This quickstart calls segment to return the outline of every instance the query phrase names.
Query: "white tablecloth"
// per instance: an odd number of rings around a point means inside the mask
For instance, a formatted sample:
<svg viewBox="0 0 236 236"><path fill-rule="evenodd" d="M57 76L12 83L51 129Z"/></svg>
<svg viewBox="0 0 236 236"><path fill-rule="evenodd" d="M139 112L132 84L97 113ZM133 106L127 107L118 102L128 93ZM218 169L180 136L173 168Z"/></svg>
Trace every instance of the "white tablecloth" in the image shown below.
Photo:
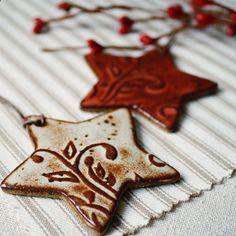
<svg viewBox="0 0 236 236"><path fill-rule="evenodd" d="M223 222L217 211L210 216L212 204L224 201L224 195L207 204L205 195L188 203L181 203L189 200L191 196L197 196L202 191L211 189L213 184L219 183L224 179L230 177L236 166L236 71L235 67L236 55L236 41L225 36L216 29L209 29L207 33L190 31L179 35L177 42L172 49L178 67L187 72L208 78L218 82L220 88L217 95L206 97L190 103L186 106L179 131L173 134L167 133L160 129L140 115L136 115L138 137L139 141L145 148L176 168L181 173L182 179L179 183L165 186L128 191L123 197L108 234L117 235L136 232L140 228L148 225L152 219L160 218L165 212L169 212L177 205L176 209L156 223L153 234L164 235L175 235L175 229L178 235L205 234L221 234L217 227L222 224L221 229L230 234L234 229L228 221L235 219L235 213L227 214L235 207L222 209L221 214L232 216ZM95 114L79 110L79 101L91 88L97 79L83 58L79 53L66 52L46 54L39 50L43 47L54 47L68 45L84 45L86 39L93 38L104 44L132 45L137 44L138 34L131 34L122 37L116 35L117 22L106 15L82 16L77 20L73 20L60 24L54 24L51 31L44 35L35 36L31 34L34 16L41 16L45 18L62 14L55 8L56 0L44 0L18 1L8 0L0 2L0 20L1 24L0 41L0 94L11 100L27 115L42 113L46 116L73 121L91 118ZM80 235L85 234L85 230L63 201L47 199L19 197L6 194L0 191L0 213L1 235ZM33 147L17 115L7 107L0 105L0 180L4 177L20 163L32 153ZM147 25L137 24L136 27L142 32L149 33L154 36L171 29L171 25L161 22L151 22ZM138 5L149 8L163 8L174 1L136 1L113 1L108 2ZM95 6L98 2L93 0L81 2L89 7ZM217 189L225 187L220 185L209 194L218 195ZM137 17L144 16L140 12L127 13ZM228 207L232 204L233 199L227 196ZM116 10L115 15L119 16L125 14ZM103 0L99 3L106 5L107 1ZM234 1L226 1L234 5ZM220 223L212 222L211 218Z"/></svg>
<svg viewBox="0 0 236 236"><path fill-rule="evenodd" d="M236 231L236 203L235 199L236 191L236 175L233 178L226 181L221 185L216 185L211 191L207 191L202 194L201 197L192 199L192 201L177 206L170 214L167 214L162 218L151 223L148 227L144 227L137 235L142 236L148 235L149 236L190 236L197 236L201 235L208 236L234 236Z"/></svg>

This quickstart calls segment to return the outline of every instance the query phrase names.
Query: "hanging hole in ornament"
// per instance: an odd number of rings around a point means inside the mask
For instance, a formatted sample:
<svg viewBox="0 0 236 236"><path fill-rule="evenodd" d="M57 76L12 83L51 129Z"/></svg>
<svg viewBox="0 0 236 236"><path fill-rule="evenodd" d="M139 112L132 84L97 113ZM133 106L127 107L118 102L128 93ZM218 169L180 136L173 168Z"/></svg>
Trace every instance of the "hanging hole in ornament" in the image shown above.
<svg viewBox="0 0 236 236"><path fill-rule="evenodd" d="M44 115L41 115L35 118L36 117L26 117L24 118L24 122L23 124L24 128L28 125L34 125L38 127L42 127L46 125L46 119Z"/></svg>

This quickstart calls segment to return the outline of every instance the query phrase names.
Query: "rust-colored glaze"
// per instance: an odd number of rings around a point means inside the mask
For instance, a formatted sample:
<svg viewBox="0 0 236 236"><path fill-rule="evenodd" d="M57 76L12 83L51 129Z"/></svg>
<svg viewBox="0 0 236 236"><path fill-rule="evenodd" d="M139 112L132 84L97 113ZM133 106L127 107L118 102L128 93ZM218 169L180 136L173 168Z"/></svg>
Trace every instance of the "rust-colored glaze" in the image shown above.
<svg viewBox="0 0 236 236"><path fill-rule="evenodd" d="M215 91L218 85L215 82L185 73L176 68L174 64L173 58L167 48L159 51L155 50L151 51L138 58L114 56L103 52L96 54L90 54L86 56L86 60L98 77L98 82L81 102L81 107L92 109L117 108L124 107L136 110L140 112L161 126L169 130L175 130L177 122L183 103L191 99L196 98Z"/></svg>
<svg viewBox="0 0 236 236"><path fill-rule="evenodd" d="M106 176L107 183L110 187L111 186L115 185L116 181L116 179L114 175L110 172L109 173L107 177Z"/></svg>
<svg viewBox="0 0 236 236"><path fill-rule="evenodd" d="M97 167L95 169L96 174L98 177L103 179L104 178L106 173L104 169L101 164L102 163L98 163Z"/></svg>
<svg viewBox="0 0 236 236"><path fill-rule="evenodd" d="M4 191L15 194L61 198L67 201L90 228L97 233L102 234L107 227L115 211L119 199L124 190L130 187L134 187L154 185L165 183L171 183L179 180L179 174L176 170L164 163L156 157L146 152L137 145L133 126L133 122L130 113L127 109L120 109L87 121L75 123L55 120L46 118L47 125L43 127L39 127L32 123L27 127L33 141L37 140L37 147L33 154L19 166L7 177L3 181L1 186ZM103 122L107 120L112 120L116 125L115 130L111 123ZM106 140L111 133L117 133L111 140ZM38 117L31 117L34 120Z"/></svg>
<svg viewBox="0 0 236 236"><path fill-rule="evenodd" d="M129 157L130 154L128 150L124 148L123 147L120 151L121 154L124 158Z"/></svg>
<svg viewBox="0 0 236 236"><path fill-rule="evenodd" d="M84 195L85 197L86 195L86 199L87 197L90 203L91 203L95 201L95 193L94 192L89 190L90 191L87 191L83 193Z"/></svg>

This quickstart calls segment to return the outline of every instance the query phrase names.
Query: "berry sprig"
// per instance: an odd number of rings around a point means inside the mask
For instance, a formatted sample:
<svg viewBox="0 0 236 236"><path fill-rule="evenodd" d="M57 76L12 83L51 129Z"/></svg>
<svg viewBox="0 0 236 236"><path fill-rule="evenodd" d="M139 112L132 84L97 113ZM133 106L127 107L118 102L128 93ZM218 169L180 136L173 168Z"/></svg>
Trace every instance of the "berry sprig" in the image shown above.
<svg viewBox="0 0 236 236"><path fill-rule="evenodd" d="M135 23L144 23L153 20L170 20L179 21L180 25L169 32L154 37L144 33L139 36L139 40L142 46L125 46L103 45L93 40L88 40L86 46L73 46L50 49L45 47L42 51L48 52L52 52L64 50L73 50L71 51L81 50L89 48L91 53L99 53L107 49L128 50L144 50L145 46L152 45L159 47L160 45L160 40L167 37L171 42L178 33L191 29L195 29L202 30L207 27L214 25L220 25L225 27L226 34L231 37L236 35L236 12L231 9L212 0L191 0L190 4L192 7L192 11L188 12L179 4L174 4L169 6L163 11L158 10L163 14L160 16L154 15L144 18L134 19L127 16L123 16L117 19L120 25L118 33L125 34L132 32ZM150 10L141 8L121 5L114 5L106 7L97 7L93 9L89 9L73 4L66 2L58 3L58 8L66 12L64 16L57 18L53 18L44 22L41 18L35 18L35 25L33 31L36 33L43 32L48 30L49 23L60 21L67 19L73 18L80 13L101 13L108 10L117 9L128 10L128 11L136 9L150 11ZM70 10L73 8L79 9L79 12L72 14ZM213 5L219 7L211 9L208 7ZM168 47L170 43L165 46Z"/></svg>
<svg viewBox="0 0 236 236"><path fill-rule="evenodd" d="M120 50L144 50L146 45L154 45L158 48L160 46L159 41L163 38L167 37L172 38L178 33L187 29L193 27L193 26L186 24L187 25L182 25L166 33L154 38L146 34L141 35L139 39L143 46L138 46L140 45L134 46L127 46L107 45L103 45L92 39L87 40L87 45L81 46L68 46L56 48L43 48L42 51L47 52L55 52L62 51L66 50L73 51L83 50L88 48L90 51L90 53L100 53L104 51L105 50L111 49Z"/></svg>
<svg viewBox="0 0 236 236"><path fill-rule="evenodd" d="M57 6L58 9L64 11L64 15L58 17L46 19L39 18L39 17L35 18L33 29L33 33L38 34L43 33L49 30L51 24L54 23L63 21L74 18L84 13L89 14L98 14L117 9L128 11L135 10L140 10L146 12L151 12L149 9L145 8L122 5L118 5L104 6L106 7L101 6L91 9L80 6L80 5L68 2L60 2ZM123 22L123 24L127 26L129 24L131 27L131 22ZM72 13L70 12L74 9L78 10L76 11L78 12Z"/></svg>
<svg viewBox="0 0 236 236"><path fill-rule="evenodd" d="M213 0L191 0L191 4L195 13L196 19L198 22L199 26L207 26L213 24L225 25L225 34L231 37L236 35L236 11L220 3ZM222 11L217 11L213 10L209 11L204 9L208 6L217 6L220 10L224 10Z"/></svg>
<svg viewBox="0 0 236 236"><path fill-rule="evenodd" d="M56 48L43 48L42 51L47 52L57 52L67 50L72 51L76 51L80 50L89 49L91 54L100 53L105 50L111 49L120 50L142 50L145 48L142 46L126 46L108 45L103 45L92 39L88 39L90 40L87 40L87 44L83 46L68 46Z"/></svg>
<svg viewBox="0 0 236 236"><path fill-rule="evenodd" d="M144 34L140 35L139 40L143 45L159 45L159 41L164 38L169 38L169 41L174 38L174 36L180 32L184 31L191 28L194 28L194 26L189 24L185 24L180 26L176 28L175 28L169 32L168 32L156 37L151 37L150 35L146 34Z"/></svg>
<svg viewBox="0 0 236 236"><path fill-rule="evenodd" d="M219 25L226 25L226 32L228 28L233 33L236 23L236 12L233 12L233 10L218 3L216 3L212 0L191 0L192 8L192 12L185 12L184 8L179 4L175 4L167 7L165 11L165 15L161 16L151 16L147 18L141 19L131 19L130 17L126 16L119 18L120 25L119 33L124 34L131 32L134 24L142 22L147 22L153 20L176 20L180 21L184 25L187 23L192 26L196 26L196 28L204 28L204 27L216 24ZM208 10L204 9L204 7L210 5L215 5L219 7L225 11ZM230 36L234 36L234 34L226 33Z"/></svg>
<svg viewBox="0 0 236 236"><path fill-rule="evenodd" d="M126 16L123 16L118 19L118 20L120 24L120 27L118 31L121 34L125 34L129 33L133 31L133 25L136 23L143 23L154 20L164 20L168 19L164 16L151 16L146 18L132 19L130 17Z"/></svg>

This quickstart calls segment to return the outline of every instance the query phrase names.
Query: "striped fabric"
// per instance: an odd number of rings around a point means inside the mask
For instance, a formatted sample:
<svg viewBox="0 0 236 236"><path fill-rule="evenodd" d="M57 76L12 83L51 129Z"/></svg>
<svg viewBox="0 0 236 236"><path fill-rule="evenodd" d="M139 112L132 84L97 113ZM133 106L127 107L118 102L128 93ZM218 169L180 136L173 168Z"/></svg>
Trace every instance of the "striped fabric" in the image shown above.
<svg viewBox="0 0 236 236"><path fill-rule="evenodd" d="M208 29L207 33L190 31L179 35L176 43L172 49L178 67L185 71L214 80L219 84L219 91L217 95L203 98L188 104L185 108L179 131L172 134L164 132L140 115L135 115L139 142L149 151L157 155L164 161L175 167L181 174L182 180L176 184L158 187L138 189L126 192L122 198L117 212L107 235L120 235L135 232L138 228L146 226L151 219L161 217L163 213L171 210L173 206L183 201L188 201L191 196L197 196L202 191L211 189L213 184L220 183L225 178L230 177L236 166L236 69L235 65L236 57L236 40L227 38L216 29ZM55 23L49 33L38 36L31 35L32 19L36 16L41 16L45 18L62 14L55 8L56 0L49 1L45 0L17 1L9 0L0 2L0 20L1 24L0 41L0 94L9 99L27 115L43 113L45 116L73 121L81 120L93 117L94 113L84 112L79 109L79 102L96 82L96 78L79 52L64 52L48 54L40 51L41 47L54 47L68 45L83 45L86 39L91 38L105 44L133 45L137 43L137 33L122 37L118 37L114 30L119 26L108 14L89 16L83 15L74 20L69 21L59 25ZM1 230L1 235L85 235L86 231L77 218L63 201L56 200L13 196L0 192L0 224L5 226ZM22 127L20 118L6 106L0 105L0 148L1 152L0 163L0 180L4 177L28 156L33 151L33 147L26 132ZM137 24L138 30L155 35L170 30L172 26L168 23L152 21L146 25ZM152 9L163 8L174 1L159 1L151 0L147 1L129 0L130 5L138 5ZM81 2L84 6L91 7L98 3L94 0ZM145 16L143 12L133 11L132 16ZM116 10L113 14L119 16L124 13ZM99 4L107 4L106 0L100 0ZM226 1L236 7L235 1ZM128 3L124 0L118 3ZM117 2L113 0L108 3Z"/></svg>

